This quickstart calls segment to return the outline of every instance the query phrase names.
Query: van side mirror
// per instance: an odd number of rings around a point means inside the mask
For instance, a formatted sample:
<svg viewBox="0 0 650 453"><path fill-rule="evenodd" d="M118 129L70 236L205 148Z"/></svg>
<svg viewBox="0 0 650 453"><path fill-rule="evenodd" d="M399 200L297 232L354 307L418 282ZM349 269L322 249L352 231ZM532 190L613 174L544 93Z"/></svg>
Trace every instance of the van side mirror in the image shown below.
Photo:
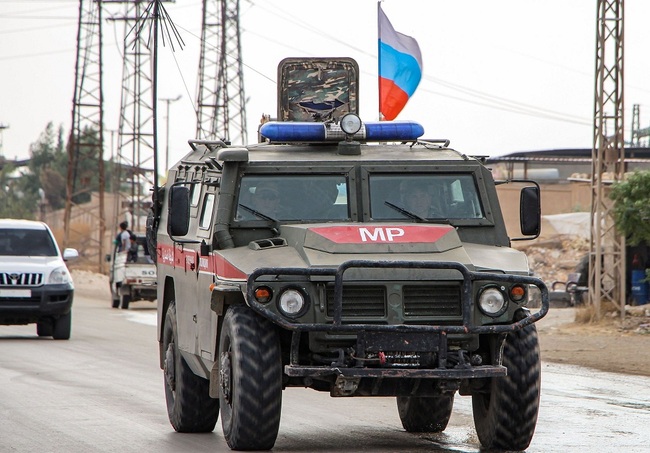
<svg viewBox="0 0 650 453"><path fill-rule="evenodd" d="M169 194L168 217L168 234L171 236L186 236L189 230L190 208L190 190L187 186L177 185L170 188Z"/></svg>
<svg viewBox="0 0 650 453"><path fill-rule="evenodd" d="M534 236L529 239L533 239L539 236L541 228L541 209L540 190L538 186L530 186L522 189L520 197L520 225L522 234L526 236Z"/></svg>

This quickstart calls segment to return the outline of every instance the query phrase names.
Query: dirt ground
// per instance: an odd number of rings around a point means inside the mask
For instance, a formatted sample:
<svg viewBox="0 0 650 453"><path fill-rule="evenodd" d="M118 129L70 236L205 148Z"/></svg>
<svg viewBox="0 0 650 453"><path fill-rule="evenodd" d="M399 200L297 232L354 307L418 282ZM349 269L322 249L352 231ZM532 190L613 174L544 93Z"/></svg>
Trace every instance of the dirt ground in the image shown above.
<svg viewBox="0 0 650 453"><path fill-rule="evenodd" d="M543 360L589 367L610 372L650 376L650 304L643 306L630 308L624 319L621 319L620 312L607 313L602 316L600 321L594 321L591 313L588 308L551 308L547 316L537 323ZM565 281L568 273L573 272L577 263L587 250L584 241L554 240L538 244L526 246L524 251L528 254L531 269L550 287L553 281ZM77 293L89 296L106 298L108 304L110 297L107 276L86 271L73 269L72 272Z"/></svg>
<svg viewBox="0 0 650 453"><path fill-rule="evenodd" d="M568 308L551 308L547 316L537 323L543 360L547 361L584 366L610 372L650 376L650 317L627 315L623 322L619 316L614 318L607 316L599 322L575 322L581 319L580 309ZM646 305L647 310L650 315L650 305Z"/></svg>
<svg viewBox="0 0 650 453"><path fill-rule="evenodd" d="M605 371L650 376L650 305L627 307L625 317L621 317L620 310L603 311L599 321L590 307L578 308L551 308L547 316L537 323L543 360L590 367ZM527 253L529 264L535 275L543 280L551 290L554 281L566 281L569 273L575 272L579 262L588 252L588 242L584 240L564 237L558 237L553 239L525 244L519 248Z"/></svg>

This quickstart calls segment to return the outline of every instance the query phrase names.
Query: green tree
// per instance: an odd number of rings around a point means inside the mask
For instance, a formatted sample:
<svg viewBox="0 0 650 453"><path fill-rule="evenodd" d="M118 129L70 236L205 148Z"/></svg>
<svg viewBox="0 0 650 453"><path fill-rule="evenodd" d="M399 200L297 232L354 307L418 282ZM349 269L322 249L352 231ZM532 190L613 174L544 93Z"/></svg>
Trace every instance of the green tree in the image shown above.
<svg viewBox="0 0 650 453"><path fill-rule="evenodd" d="M30 144L30 158L28 166L17 169L9 164L0 167L0 217L34 218L43 194L50 209L62 209L65 205L68 174L68 154L62 126L56 129L50 121L35 143ZM90 191L99 190L99 173L97 165L99 134L94 128L85 127L79 139L79 151L86 153L79 158L73 171L75 179L75 192L84 189L83 193L77 193L72 200L76 203L82 203L90 200ZM106 182L111 181L110 175L115 165L111 162L105 162Z"/></svg>
<svg viewBox="0 0 650 453"><path fill-rule="evenodd" d="M609 197L614 201L613 214L617 230L625 235L630 245L637 245L643 242L650 244L650 171L638 171L631 174L626 180L613 185Z"/></svg>
<svg viewBox="0 0 650 453"><path fill-rule="evenodd" d="M6 162L0 169L0 217L4 218L35 219L35 208L37 205L37 198L32 196L26 195L19 186L19 182L21 178L17 169L13 164Z"/></svg>

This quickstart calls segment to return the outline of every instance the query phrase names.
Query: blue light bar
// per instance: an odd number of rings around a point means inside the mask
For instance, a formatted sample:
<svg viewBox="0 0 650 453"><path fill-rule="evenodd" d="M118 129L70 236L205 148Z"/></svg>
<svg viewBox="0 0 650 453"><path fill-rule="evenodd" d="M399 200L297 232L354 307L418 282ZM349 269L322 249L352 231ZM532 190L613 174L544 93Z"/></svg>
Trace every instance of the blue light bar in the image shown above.
<svg viewBox="0 0 650 453"><path fill-rule="evenodd" d="M424 130L423 126L416 122L410 121L386 121L384 122L373 122L365 123L366 131L366 139L369 141L413 141L420 137L424 134Z"/></svg>
<svg viewBox="0 0 650 453"><path fill-rule="evenodd" d="M328 123L298 122L267 122L260 127L260 134L271 142L280 142L284 143L291 142L336 142L346 140L346 135L338 124ZM409 121L365 122L359 131L351 139L359 141L381 141L385 142L398 141L414 141L424 134L424 127L417 122Z"/></svg>
<svg viewBox="0 0 650 453"><path fill-rule="evenodd" d="M260 127L260 134L271 141L284 142L303 142L326 141L326 136L324 123L304 122L267 122Z"/></svg>

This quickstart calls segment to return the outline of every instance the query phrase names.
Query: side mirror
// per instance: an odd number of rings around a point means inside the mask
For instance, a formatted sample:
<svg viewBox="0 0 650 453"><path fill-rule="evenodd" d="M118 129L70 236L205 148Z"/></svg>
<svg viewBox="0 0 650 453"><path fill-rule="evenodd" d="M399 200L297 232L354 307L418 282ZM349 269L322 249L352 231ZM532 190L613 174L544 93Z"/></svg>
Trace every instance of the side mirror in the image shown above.
<svg viewBox="0 0 650 453"><path fill-rule="evenodd" d="M186 186L179 185L170 187L169 196L168 219L168 234L171 236L186 236L189 230L190 206L190 189Z"/></svg>
<svg viewBox="0 0 650 453"><path fill-rule="evenodd" d="M522 235L538 237L541 229L541 209L540 190L538 186L531 186L522 188L520 198L520 224Z"/></svg>
<svg viewBox="0 0 650 453"><path fill-rule="evenodd" d="M79 254L77 250L73 248L65 248L63 252L63 257L64 261L73 260L78 258Z"/></svg>

